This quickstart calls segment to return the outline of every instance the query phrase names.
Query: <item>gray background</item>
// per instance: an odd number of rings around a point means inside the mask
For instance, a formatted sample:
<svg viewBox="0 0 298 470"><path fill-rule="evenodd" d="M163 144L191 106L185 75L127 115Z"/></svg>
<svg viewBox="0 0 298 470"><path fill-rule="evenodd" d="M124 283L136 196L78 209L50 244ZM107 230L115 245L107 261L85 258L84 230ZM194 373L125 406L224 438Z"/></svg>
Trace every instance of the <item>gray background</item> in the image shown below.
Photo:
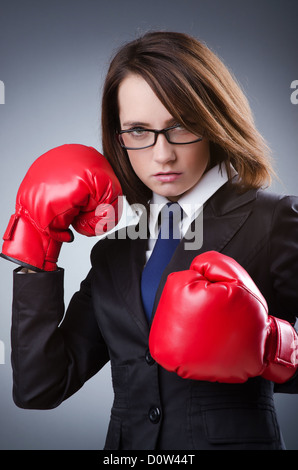
<svg viewBox="0 0 298 470"><path fill-rule="evenodd" d="M271 187L274 191L297 194L297 136L298 106L291 103L291 82L298 79L297 1L293 0L253 0L249 2L240 0L161 0L157 1L117 0L102 1L98 0L0 0L0 79L5 83L5 104L0 104L0 156L1 160L0 209L0 232L2 236L14 207L15 196L19 185L30 164L42 153L60 144L72 142L95 146L100 151L100 102L102 81L112 54L119 45L150 29L174 30L189 33L206 42L234 72L249 98L259 128L273 149L279 180ZM47 411L19 410L11 400L10 331L10 319L13 264L2 260L0 264L0 339L5 347L5 364L0 364L0 449L99 449L103 446L112 398L109 366L92 379L76 394L55 410ZM59 262L66 270L65 289L66 304L89 269L89 252L96 239L90 239L77 235L74 243L63 247ZM277 395L276 400L280 422L288 449L298 449L298 400L297 396Z"/></svg>

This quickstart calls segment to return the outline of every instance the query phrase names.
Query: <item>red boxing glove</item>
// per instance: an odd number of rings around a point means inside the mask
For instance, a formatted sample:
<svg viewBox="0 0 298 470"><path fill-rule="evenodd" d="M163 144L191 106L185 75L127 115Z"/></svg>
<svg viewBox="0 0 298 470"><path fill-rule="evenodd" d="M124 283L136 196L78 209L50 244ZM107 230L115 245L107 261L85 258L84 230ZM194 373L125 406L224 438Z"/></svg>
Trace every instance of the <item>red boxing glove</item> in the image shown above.
<svg viewBox="0 0 298 470"><path fill-rule="evenodd" d="M296 352L297 348L297 335L294 329L288 322L269 316L266 301L246 271L233 259L216 252L208 252L194 258L189 270L170 274L165 285L152 325L149 338L149 347L153 358L168 371L175 372L183 378L230 383L241 383L252 377L260 376L278 383L282 383L290 379L297 370Z"/></svg>
<svg viewBox="0 0 298 470"><path fill-rule="evenodd" d="M117 199L122 194L120 184L107 160L93 148L77 144L68 144L50 150L37 159L30 167L17 193L15 214L12 215L5 233L1 256L17 263L35 270L53 271L57 269L57 262L62 243L73 241L73 235L69 228L71 224L78 232L88 236L100 235L108 228L117 224L119 217Z"/></svg>

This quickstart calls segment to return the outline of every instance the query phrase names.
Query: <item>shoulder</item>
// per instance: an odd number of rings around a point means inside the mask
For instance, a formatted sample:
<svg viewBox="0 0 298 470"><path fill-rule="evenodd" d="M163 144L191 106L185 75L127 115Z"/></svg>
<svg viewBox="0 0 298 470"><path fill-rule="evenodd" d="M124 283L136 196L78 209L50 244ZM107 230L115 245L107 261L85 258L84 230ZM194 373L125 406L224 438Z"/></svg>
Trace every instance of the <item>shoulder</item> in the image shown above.
<svg viewBox="0 0 298 470"><path fill-rule="evenodd" d="M288 194L284 194L278 193L271 191L268 189L259 189L256 193L257 199L259 203L269 204L270 205L279 204L280 202L283 204L288 204L292 202L292 201L297 203L298 199L298 196Z"/></svg>
<svg viewBox="0 0 298 470"><path fill-rule="evenodd" d="M222 187L210 200L210 204L213 210L213 214L217 216L239 214L245 213L250 215L250 219L254 221L257 228L264 227L268 228L278 223L290 218L292 221L297 222L298 208L298 197L293 195L281 194L274 192L269 189L249 189L245 191L241 190L237 184L233 184L233 182L229 182Z"/></svg>
<svg viewBox="0 0 298 470"><path fill-rule="evenodd" d="M256 202L256 206L260 208L263 212L267 211L271 214L273 218L278 219L284 216L286 217L289 216L296 218L298 214L298 197L294 195L281 194L268 191L264 190L258 190L257 193Z"/></svg>
<svg viewBox="0 0 298 470"><path fill-rule="evenodd" d="M253 211L253 226L259 231L267 234L268 244L268 248L275 259L280 256L282 251L284 254L289 253L289 258L294 258L297 251L298 229L298 196L280 194L268 191L258 191Z"/></svg>
<svg viewBox="0 0 298 470"><path fill-rule="evenodd" d="M254 188L243 191L236 185L238 184L228 183L220 196L221 204L223 205L230 206L230 208L238 207L242 205L251 204L253 208L262 210L271 213L280 208L297 208L298 204L298 196L287 194L278 193L273 191L269 188L261 189L263 188Z"/></svg>
<svg viewBox="0 0 298 470"><path fill-rule="evenodd" d="M287 203L288 198L292 196L285 196L272 192L267 189L260 189L256 188L244 189L239 186L234 180L228 182L224 185L210 198L209 202L213 209L214 213L218 215L232 213L236 211L251 210L254 212L262 211L270 213L270 212L274 211L275 207L283 200Z"/></svg>

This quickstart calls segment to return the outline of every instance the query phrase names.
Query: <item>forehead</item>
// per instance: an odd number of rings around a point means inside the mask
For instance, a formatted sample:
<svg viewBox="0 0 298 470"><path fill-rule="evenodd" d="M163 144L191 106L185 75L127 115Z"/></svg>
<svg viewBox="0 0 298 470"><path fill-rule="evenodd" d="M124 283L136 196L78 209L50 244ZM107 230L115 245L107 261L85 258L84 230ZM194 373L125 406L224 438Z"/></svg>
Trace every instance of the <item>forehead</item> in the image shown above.
<svg viewBox="0 0 298 470"><path fill-rule="evenodd" d="M119 116L122 125L129 123L135 122L151 124L167 121L169 121L172 117L168 110L166 109L147 82L141 77L132 73L124 79L119 86L118 95Z"/></svg>

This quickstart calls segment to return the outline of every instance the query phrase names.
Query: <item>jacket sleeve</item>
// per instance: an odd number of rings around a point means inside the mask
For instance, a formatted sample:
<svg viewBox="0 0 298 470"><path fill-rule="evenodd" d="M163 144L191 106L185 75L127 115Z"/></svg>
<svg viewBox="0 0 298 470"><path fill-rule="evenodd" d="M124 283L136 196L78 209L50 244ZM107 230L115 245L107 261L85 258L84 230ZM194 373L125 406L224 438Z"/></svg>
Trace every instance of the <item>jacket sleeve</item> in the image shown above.
<svg viewBox="0 0 298 470"><path fill-rule="evenodd" d="M275 307L277 311L282 313L282 317L287 320L294 326L296 322L298 314L298 197L285 196L281 198L276 206L271 229L271 234L269 247L270 267L270 275L273 285L273 289L275 293ZM285 393L298 393L298 372L292 379L283 384L275 384L275 391ZM296 357L298 363L298 345L293 343L293 353ZM270 315L277 316L275 312L271 310Z"/></svg>
<svg viewBox="0 0 298 470"><path fill-rule="evenodd" d="M73 297L68 308L64 320L64 272L62 268L57 271L32 274L20 274L18 268L14 273L11 341L12 347L13 389L13 398L16 405L22 408L35 409L48 409L56 407L64 400L74 393L109 360L108 352L98 327L93 311L90 281L91 272L82 283L79 291Z"/></svg>

